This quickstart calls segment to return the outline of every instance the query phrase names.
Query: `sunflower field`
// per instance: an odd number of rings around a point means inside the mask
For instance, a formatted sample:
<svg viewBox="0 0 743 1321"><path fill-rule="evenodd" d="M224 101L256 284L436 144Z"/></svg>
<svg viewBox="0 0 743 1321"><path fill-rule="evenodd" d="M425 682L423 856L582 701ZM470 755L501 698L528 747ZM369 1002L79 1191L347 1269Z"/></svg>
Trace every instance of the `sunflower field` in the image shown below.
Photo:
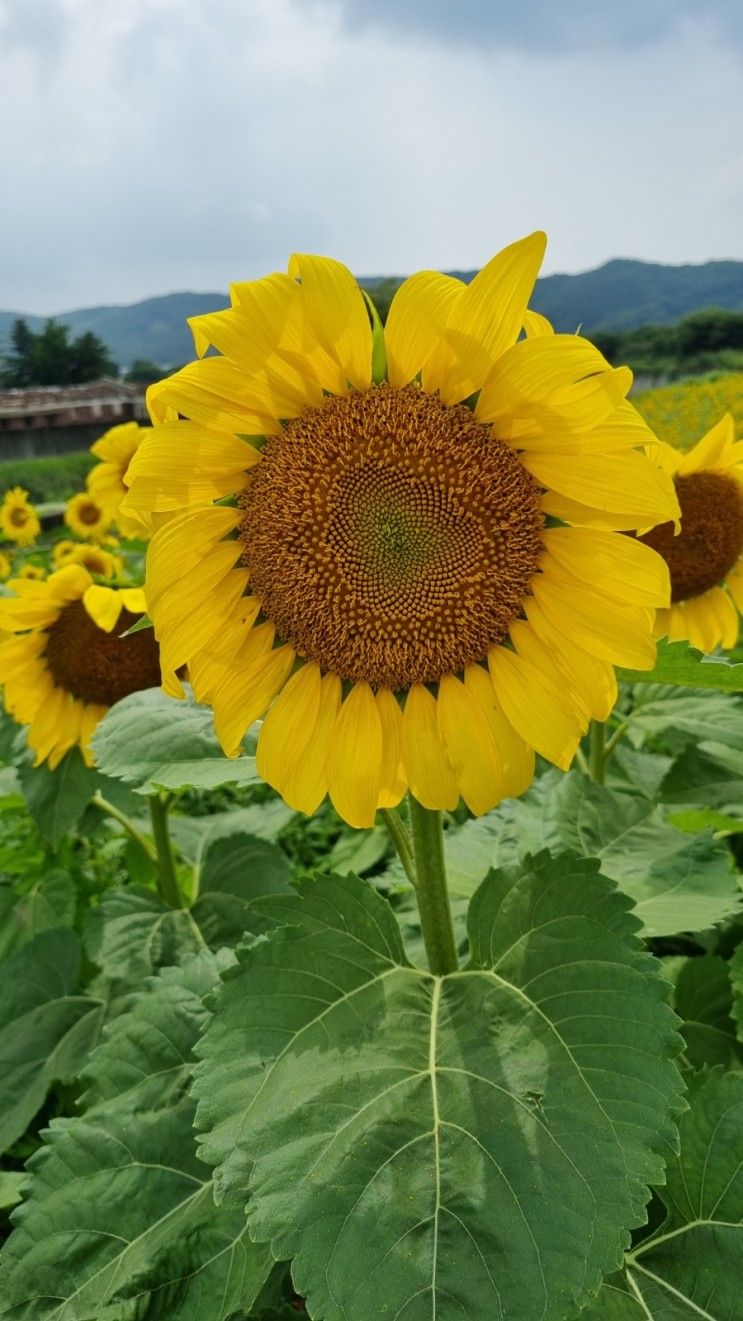
<svg viewBox="0 0 743 1321"><path fill-rule="evenodd" d="M739 1321L743 1266L743 451L737 376L628 398L632 379L581 336L558 334L528 306L545 247L539 232L499 252L471 283L423 270L396 292L385 325L346 267L325 257L292 256L287 272L232 286L229 310L192 318L196 359L147 391L151 426L119 425L96 440L88 476L54 528L20 485L0 493L0 1230L0 1319L14 1321L532 1321Z"/></svg>

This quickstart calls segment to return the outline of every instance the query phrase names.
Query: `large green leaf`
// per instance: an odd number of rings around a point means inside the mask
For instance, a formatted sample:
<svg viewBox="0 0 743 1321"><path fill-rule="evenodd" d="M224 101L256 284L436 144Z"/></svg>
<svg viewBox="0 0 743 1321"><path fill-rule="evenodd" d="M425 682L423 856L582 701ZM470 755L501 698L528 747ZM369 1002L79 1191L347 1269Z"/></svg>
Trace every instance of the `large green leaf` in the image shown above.
<svg viewBox="0 0 743 1321"><path fill-rule="evenodd" d="M662 1156L672 1149L676 1132L668 1113L679 1106L680 1079L672 1058L680 1046L656 964L640 950L626 900L585 859L543 855L512 871L492 873L471 902L469 925L472 959L464 971L440 978L407 964L393 911L372 888L352 876L318 878L302 885L298 895L257 901L256 907L277 925L268 938L239 951L239 966L225 974L203 1042L195 1087L204 1158L214 1167L217 1194L227 1204L247 1205L251 1233L270 1243L276 1258L294 1258L294 1284L321 1321L363 1321L387 1315L410 1321L454 1321L498 1315L513 1321L557 1321L598 1284L599 1273L619 1266L630 1226L643 1222L648 1183L662 1178Z"/></svg>
<svg viewBox="0 0 743 1321"><path fill-rule="evenodd" d="M729 809L740 812L740 805L743 800L743 758L740 752L708 741L695 747L688 747L669 769L660 788L660 801L671 804L683 804L706 805L722 810Z"/></svg>
<svg viewBox="0 0 743 1321"><path fill-rule="evenodd" d="M0 1151L4 1151L22 1134L41 1106L52 1082L72 1079L83 1063L100 1029L103 1003L79 991L80 943L75 933L68 930L53 930L41 934L17 952L0 962Z"/></svg>
<svg viewBox="0 0 743 1321"><path fill-rule="evenodd" d="M286 892L289 888L291 869L287 858L278 845L266 839L245 834L238 828L230 834L223 831L207 840L197 872L199 887L198 896L190 911L210 948L237 945L246 931L251 929L250 906L253 900L268 894Z"/></svg>
<svg viewBox="0 0 743 1321"><path fill-rule="evenodd" d="M669 1160L666 1187L659 1192L667 1211L666 1220L628 1255L625 1271L605 1284L595 1301L574 1321L740 1321L743 1249L743 1075L714 1071L696 1076L689 1091L690 1108L680 1122L680 1153Z"/></svg>
<svg viewBox="0 0 743 1321"><path fill-rule="evenodd" d="M90 959L100 968L105 978L122 991L141 989L145 978L167 965L179 963L202 948L204 943L188 911L173 909L155 892L144 887L131 885L107 891L97 906L88 911L85 928L85 946Z"/></svg>
<svg viewBox="0 0 743 1321"><path fill-rule="evenodd" d="M53 845L57 845L66 833L79 819L97 788L98 776L94 770L86 766L79 749L73 748L52 772L46 765L34 767L27 761L20 770L20 780L24 797L40 831Z"/></svg>
<svg viewBox="0 0 743 1321"><path fill-rule="evenodd" d="M710 688L728 692L743 692L743 664L732 664L725 659L706 656L685 641L670 641L664 640L659 643L655 668L650 671L637 671L619 668L616 676L623 682L637 684L655 684L688 686L698 688Z"/></svg>
<svg viewBox="0 0 743 1321"><path fill-rule="evenodd" d="M6 956L44 931L73 925L75 915L76 899L75 885L69 873L58 867L36 875L32 873L15 881L0 881L0 959Z"/></svg>
<svg viewBox="0 0 743 1321"><path fill-rule="evenodd" d="M628 736L636 745L649 740L654 748L675 755L701 741L714 741L731 748L743 749L743 699L724 692L702 691L663 687L658 689L640 688L634 690L634 704L629 717Z"/></svg>
<svg viewBox="0 0 743 1321"><path fill-rule="evenodd" d="M737 1040L732 1015L732 987L727 962L719 956L707 955L682 960L676 972L673 1004L683 1023L682 1031L686 1044L685 1056L694 1069L721 1064L727 1067L743 1067L743 1045Z"/></svg>
<svg viewBox="0 0 743 1321"><path fill-rule="evenodd" d="M170 1321L223 1321L239 1309L250 1309L274 1263L265 1249L249 1241L243 1212L215 1206L206 1170L196 1157L192 1129L193 1105L187 1093L192 1067L192 1044L206 1016L201 999L218 977L218 961L204 952L182 968L166 970L126 1013L110 1024L87 1069L86 1113L78 1119L53 1121L45 1146L28 1164L32 1176L27 1201L13 1216L16 1228L2 1255L0 1293L4 1303L2 1317L14 1321L134 1321L134 1317L163 1317Z"/></svg>
<svg viewBox="0 0 743 1321"><path fill-rule="evenodd" d="M246 784L257 780L253 757L225 758L215 735L211 710L194 702L190 693L182 700L171 699L159 690L152 689L132 694L112 707L97 729L93 739L96 763L105 774L131 784L137 793L149 795L160 789L179 789L187 787L210 789L227 783Z"/></svg>
<svg viewBox="0 0 743 1321"><path fill-rule="evenodd" d="M447 832L446 851L455 893L471 893L489 865L506 865L539 848L568 849L601 860L602 869L634 902L646 936L659 936L704 930L739 912L743 900L726 843L715 839L711 830L691 837L668 822L662 811L646 801L592 782L576 771L565 775L551 771L541 777L523 799L506 801L488 816Z"/></svg>

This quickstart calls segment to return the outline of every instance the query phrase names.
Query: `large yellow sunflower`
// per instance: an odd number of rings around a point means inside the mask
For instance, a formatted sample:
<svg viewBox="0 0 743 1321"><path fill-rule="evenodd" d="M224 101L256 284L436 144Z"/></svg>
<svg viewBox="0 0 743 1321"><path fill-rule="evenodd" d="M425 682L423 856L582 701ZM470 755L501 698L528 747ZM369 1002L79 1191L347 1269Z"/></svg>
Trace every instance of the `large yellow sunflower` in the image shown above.
<svg viewBox="0 0 743 1321"><path fill-rule="evenodd" d="M191 321L198 351L219 350L150 388L148 401L155 428L139 447L129 470L131 508L172 515L150 544L146 587L168 691L178 692L177 670L186 663L197 698L211 703L222 747L235 754L247 727L267 711L257 749L259 771L295 808L311 814L328 792L338 812L354 826L370 826L377 808L397 804L407 788L425 808L453 809L461 795L475 814L526 788L533 775L534 751L567 768L590 716L606 718L616 694L613 663L642 668L654 665L653 611L669 601L668 572L659 555L618 531L645 528L679 513L671 480L640 451L652 435L625 398L632 378L577 335L556 335L526 308L545 248L537 233L497 254L469 285L429 270L408 278L394 298L384 336L348 269L329 259L295 255L287 273L232 287L230 309Z"/></svg>
<svg viewBox="0 0 743 1321"><path fill-rule="evenodd" d="M719 645L729 648L735 645L739 632L739 611L743 611L743 442L735 442L733 417L727 413L691 450L682 453L659 441L648 447L648 452L673 479L681 510L680 534L669 521L644 534L640 539L661 554L669 566L671 582L671 605L656 614L656 636L687 640L707 653Z"/></svg>
<svg viewBox="0 0 743 1321"><path fill-rule="evenodd" d="M72 746L79 745L87 762L91 764L90 737L108 707L130 693L160 684L158 649L151 629L143 630L125 638L119 636L145 612L144 595L141 589L116 589L94 584L88 572L80 565L69 565L50 575L45 582L22 579L9 583L17 595L0 600L0 629L16 635L0 644L0 677L6 709L19 723L29 725L29 744L36 751L36 765L46 760L53 769Z"/></svg>
<svg viewBox="0 0 743 1321"><path fill-rule="evenodd" d="M152 521L145 515L122 511L120 507L127 491L124 478L132 458L142 441L149 433L149 428L140 427L136 422L129 422L112 427L90 447L92 453L102 460L89 473L87 479L87 489L99 504L108 509L123 535L131 537L149 537L152 532Z"/></svg>
<svg viewBox="0 0 743 1321"><path fill-rule="evenodd" d="M19 487L6 490L0 509L0 529L6 538L22 546L33 544L42 527L35 509L28 499L28 492Z"/></svg>
<svg viewBox="0 0 743 1321"><path fill-rule="evenodd" d="M65 506L64 519L66 526L78 536L96 542L102 541L113 520L113 513L88 492L79 492L72 496Z"/></svg>

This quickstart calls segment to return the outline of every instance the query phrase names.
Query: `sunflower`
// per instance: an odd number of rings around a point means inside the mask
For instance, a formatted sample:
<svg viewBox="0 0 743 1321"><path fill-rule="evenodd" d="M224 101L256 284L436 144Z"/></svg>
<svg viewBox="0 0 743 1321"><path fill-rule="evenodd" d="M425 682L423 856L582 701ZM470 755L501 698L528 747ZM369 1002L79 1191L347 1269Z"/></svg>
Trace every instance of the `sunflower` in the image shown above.
<svg viewBox="0 0 743 1321"><path fill-rule="evenodd" d="M40 522L34 506L29 502L28 492L19 487L6 490L0 510L0 529L6 538L22 546L33 544L41 529Z"/></svg>
<svg viewBox="0 0 743 1321"><path fill-rule="evenodd" d="M127 492L124 478L132 458L150 429L141 427L135 422L128 422L111 428L91 446L91 452L102 460L92 469L87 478L87 489L97 502L110 511L123 535L131 537L149 537L152 532L152 521L145 515L121 511L120 506Z"/></svg>
<svg viewBox="0 0 743 1321"><path fill-rule="evenodd" d="M87 492L81 492L72 496L68 501L65 508L64 519L66 526L78 536L91 541L102 541L113 519L113 513Z"/></svg>
<svg viewBox="0 0 743 1321"><path fill-rule="evenodd" d="M671 583L671 606L657 611L656 634L673 640L686 639L706 653L720 645L729 649L737 642L740 622L739 611L743 611L743 442L736 442L732 415L728 413L690 450L683 453L660 441L649 447L648 452L673 479L681 511L680 534L669 521L643 534L640 539L662 555L669 567Z"/></svg>
<svg viewBox="0 0 743 1321"><path fill-rule="evenodd" d="M52 560L55 567L61 567L69 558L72 552L81 544L69 539L61 539L54 544L52 551Z"/></svg>
<svg viewBox="0 0 743 1321"><path fill-rule="evenodd" d="M69 548L63 556L61 564L79 564L86 568L91 575L105 578L110 580L116 578L123 570L123 562L121 557L113 554L99 545L75 543L69 543Z"/></svg>
<svg viewBox="0 0 743 1321"><path fill-rule="evenodd" d="M46 576L46 570L40 565L31 562L27 562L18 569L17 577L21 579L30 580L43 581Z"/></svg>
<svg viewBox="0 0 743 1321"><path fill-rule="evenodd" d="M29 743L36 753L36 765L47 760L52 770L72 746L79 745L88 764L92 763L89 741L98 722L112 704L134 691L160 685L158 649L151 630L143 630L125 638L119 636L141 618L145 608L142 589L116 589L94 584L87 570L79 565L66 565L43 582L15 579L9 584L17 595L0 599L0 629L16 635L0 644L0 674L6 709L19 723L29 725Z"/></svg>
<svg viewBox="0 0 743 1321"><path fill-rule="evenodd" d="M12 562L9 556L0 550L0 580L4 580L7 579L12 571Z"/></svg>
<svg viewBox="0 0 743 1321"><path fill-rule="evenodd" d="M586 339L553 333L527 306L544 251L544 236L536 233L497 255L469 285L429 270L407 279L394 298L385 331L373 320L349 270L330 259L295 255L287 273L232 287L230 309L191 320L198 352L219 350L150 388L148 402L155 426L131 460L129 506L172 516L149 543L146 599L159 641L166 691L178 693L177 670L187 662L196 697L213 705L217 733L227 754L236 754L246 729L268 710L257 747L258 770L294 808L312 814L326 794L349 824L369 827L378 808L396 805L407 789L428 809L452 809L461 796L476 815L531 783L535 751L566 768L590 717L606 718L616 696L613 663L644 669L654 664L653 611L670 600L667 567L651 549L618 532L672 519L679 513L671 481L640 450L653 436L625 398L632 374L612 367Z"/></svg>

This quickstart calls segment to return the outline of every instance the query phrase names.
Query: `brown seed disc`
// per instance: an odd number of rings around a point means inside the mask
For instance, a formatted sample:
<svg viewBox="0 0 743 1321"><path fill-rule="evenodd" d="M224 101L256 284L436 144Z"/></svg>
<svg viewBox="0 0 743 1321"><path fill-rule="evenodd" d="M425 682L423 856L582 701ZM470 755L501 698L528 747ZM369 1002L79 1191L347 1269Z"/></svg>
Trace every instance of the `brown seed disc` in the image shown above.
<svg viewBox="0 0 743 1321"><path fill-rule="evenodd" d="M81 701L109 706L133 692L161 685L159 649L152 629L147 629L126 638L117 636L132 626L141 617L123 609L113 632L109 633L98 627L88 614L82 602L78 600L63 607L57 620L48 630L46 662L56 684Z"/></svg>
<svg viewBox="0 0 743 1321"><path fill-rule="evenodd" d="M486 656L488 648L504 638L512 621L519 616L542 550L543 519L539 487L512 451L463 405L449 406L412 385L398 391L384 385L329 400L287 425L281 435L269 439L241 499L243 558L265 615L301 655L346 680L399 689L418 681L432 682Z"/></svg>
<svg viewBox="0 0 743 1321"><path fill-rule="evenodd" d="M639 538L659 553L669 566L671 581L671 600L676 602L699 596L721 582L733 567L743 551L743 490L734 478L722 472L706 471L675 477L674 482L681 510L681 532L675 537L673 522L663 523Z"/></svg>

